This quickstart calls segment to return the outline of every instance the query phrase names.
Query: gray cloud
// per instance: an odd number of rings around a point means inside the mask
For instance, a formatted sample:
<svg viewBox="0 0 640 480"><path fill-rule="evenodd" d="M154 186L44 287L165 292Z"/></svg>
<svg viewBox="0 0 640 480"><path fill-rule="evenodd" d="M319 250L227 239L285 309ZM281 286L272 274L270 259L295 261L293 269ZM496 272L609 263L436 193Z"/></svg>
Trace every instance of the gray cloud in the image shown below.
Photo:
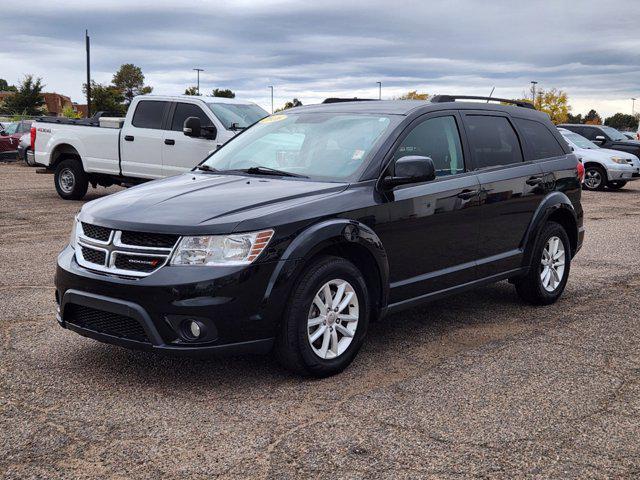
<svg viewBox="0 0 640 480"><path fill-rule="evenodd" d="M437 2L376 1L358 2L349 0L320 2L258 1L168 3L164 2L72 1L59 5L32 0L26 12L24 5L4 6L0 24L5 46L0 53L0 76L14 82L27 72L43 77L48 89L68 94L78 101L82 101L81 87L84 77L83 28L89 28L92 39L92 78L107 83L120 64L131 62L140 65L156 93L174 94L195 83L193 67L205 68L200 88L207 91L215 87L229 88L268 107L268 85L275 84L276 106L295 96L307 104L334 95L377 96L376 81L383 81L383 95L389 97L414 89L436 93L450 92L486 95L494 85L498 96L521 96L533 78L542 86L562 88L569 93L575 112L594 106L606 114L630 109L629 97L639 95L640 39L636 32L639 17L634 0L603 3L599 1L491 1L457 0Z"/></svg>

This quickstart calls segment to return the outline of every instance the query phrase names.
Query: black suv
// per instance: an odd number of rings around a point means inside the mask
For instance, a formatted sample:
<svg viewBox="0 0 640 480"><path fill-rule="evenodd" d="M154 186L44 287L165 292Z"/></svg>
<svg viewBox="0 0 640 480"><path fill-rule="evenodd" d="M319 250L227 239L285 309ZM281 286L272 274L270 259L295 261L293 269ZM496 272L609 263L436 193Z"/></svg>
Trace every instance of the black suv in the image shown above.
<svg viewBox="0 0 640 480"><path fill-rule="evenodd" d="M59 254L56 283L60 325L97 340L134 348L199 353L275 352L284 365L301 373L322 376L339 372L352 361L364 340L369 322L389 313L484 284L509 279L523 299L534 304L550 304L558 299L567 283L571 259L581 247L584 236L580 186L584 170L547 116L515 101L516 106L458 101L477 97L438 96L430 102L413 101L346 102L296 108L263 119L216 151L192 172L142 185L86 204L77 217L69 246ZM198 131L197 119L187 119L191 136Z"/></svg>
<svg viewBox="0 0 640 480"><path fill-rule="evenodd" d="M559 128L564 128L580 135L586 138L602 148L612 149L629 153L640 157L640 141L630 139L621 132L612 127L601 125L571 124L558 125Z"/></svg>

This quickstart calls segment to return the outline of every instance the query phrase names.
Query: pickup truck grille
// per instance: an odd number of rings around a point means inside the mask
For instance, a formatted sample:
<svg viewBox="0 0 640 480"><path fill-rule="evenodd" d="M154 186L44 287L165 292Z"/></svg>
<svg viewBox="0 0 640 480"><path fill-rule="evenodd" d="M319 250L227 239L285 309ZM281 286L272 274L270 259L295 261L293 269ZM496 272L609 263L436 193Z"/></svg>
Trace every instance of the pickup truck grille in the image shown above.
<svg viewBox="0 0 640 480"><path fill-rule="evenodd" d="M176 235L116 230L90 224L81 221L76 231L77 239L76 260L82 266L91 270L126 277L143 277L148 275L167 264L180 237Z"/></svg>

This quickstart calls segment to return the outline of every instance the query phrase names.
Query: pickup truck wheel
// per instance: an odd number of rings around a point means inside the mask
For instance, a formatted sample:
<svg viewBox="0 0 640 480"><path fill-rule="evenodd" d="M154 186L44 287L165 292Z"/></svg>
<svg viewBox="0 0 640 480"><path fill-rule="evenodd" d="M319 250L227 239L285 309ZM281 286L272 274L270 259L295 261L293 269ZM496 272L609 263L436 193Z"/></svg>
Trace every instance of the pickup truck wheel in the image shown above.
<svg viewBox="0 0 640 480"><path fill-rule="evenodd" d="M562 226L555 222L548 222L537 237L532 256L532 262L528 274L515 282L516 291L522 299L529 303L537 305L548 305L554 303L561 295L566 285L570 271L571 255L571 249L568 235Z"/></svg>
<svg viewBox="0 0 640 480"><path fill-rule="evenodd" d="M627 183L627 181L610 181L607 186L609 189L614 190L618 190L623 188Z"/></svg>
<svg viewBox="0 0 640 480"><path fill-rule="evenodd" d="M280 334L276 342L275 353L282 366L299 374L324 377L339 373L351 363L363 343L368 326L370 310L369 297L365 280L362 274L351 262L339 257L327 256L320 258L307 268L294 288L284 316Z"/></svg>
<svg viewBox="0 0 640 480"><path fill-rule="evenodd" d="M54 179L56 190L61 198L69 200L78 200L84 197L88 189L88 178L81 165L76 159L65 159L58 164L55 170Z"/></svg>
<svg viewBox="0 0 640 480"><path fill-rule="evenodd" d="M588 165L585 170L585 178L583 184L584 189L592 191L600 190L604 190L607 185L607 175L605 171L602 167L594 165Z"/></svg>

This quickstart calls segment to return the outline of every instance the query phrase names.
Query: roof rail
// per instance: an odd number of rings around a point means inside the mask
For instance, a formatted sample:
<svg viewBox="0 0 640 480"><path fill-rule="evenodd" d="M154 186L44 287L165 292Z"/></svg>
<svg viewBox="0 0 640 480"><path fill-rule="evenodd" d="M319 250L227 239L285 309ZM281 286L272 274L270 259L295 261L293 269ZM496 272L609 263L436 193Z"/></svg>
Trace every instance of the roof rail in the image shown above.
<svg viewBox="0 0 640 480"><path fill-rule="evenodd" d="M487 102L491 101L495 101L503 103L512 104L524 108L535 109L534 105L527 101L519 100L507 99L492 97L476 96L454 95L437 95L431 98L431 103L437 103L454 102L457 100L486 100Z"/></svg>
<svg viewBox="0 0 640 480"><path fill-rule="evenodd" d="M357 98L358 97L348 98L341 98L334 97L330 98L326 98L322 103L324 104L339 103L348 102L369 101L375 101L378 99Z"/></svg>

